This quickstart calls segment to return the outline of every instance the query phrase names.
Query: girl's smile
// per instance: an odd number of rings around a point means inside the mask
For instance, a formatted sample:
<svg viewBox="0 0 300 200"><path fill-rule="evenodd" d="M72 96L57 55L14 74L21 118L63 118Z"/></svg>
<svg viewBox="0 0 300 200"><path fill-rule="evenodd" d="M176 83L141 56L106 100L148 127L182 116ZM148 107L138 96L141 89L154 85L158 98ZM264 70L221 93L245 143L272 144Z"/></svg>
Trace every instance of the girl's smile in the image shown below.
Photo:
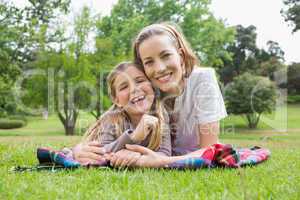
<svg viewBox="0 0 300 200"><path fill-rule="evenodd" d="M150 111L152 105L154 100L154 92L150 82L146 77L143 72L136 68L137 67L130 66L123 72L119 73L114 82L114 86L116 90L116 93L114 101L118 106L123 108L127 112L129 116L137 115L141 115Z"/></svg>

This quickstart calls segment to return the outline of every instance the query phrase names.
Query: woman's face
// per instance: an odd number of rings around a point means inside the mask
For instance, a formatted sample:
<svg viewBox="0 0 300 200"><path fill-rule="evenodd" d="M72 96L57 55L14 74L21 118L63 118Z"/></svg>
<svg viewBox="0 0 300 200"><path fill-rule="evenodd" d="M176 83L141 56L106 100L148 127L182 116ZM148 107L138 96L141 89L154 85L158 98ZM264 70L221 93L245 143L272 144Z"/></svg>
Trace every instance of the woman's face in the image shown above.
<svg viewBox="0 0 300 200"><path fill-rule="evenodd" d="M154 92L152 86L150 82L142 71L133 66L129 66L125 71L118 74L114 82L115 96L114 103L121 107L126 111L129 116L132 115L143 114L149 112L153 103L154 99Z"/></svg>
<svg viewBox="0 0 300 200"><path fill-rule="evenodd" d="M185 71L182 57L180 52L175 46L168 35L154 35L141 43L138 50L144 67L145 72L147 76L155 87L159 88L162 91L169 94L174 94L183 88L183 75Z"/></svg>

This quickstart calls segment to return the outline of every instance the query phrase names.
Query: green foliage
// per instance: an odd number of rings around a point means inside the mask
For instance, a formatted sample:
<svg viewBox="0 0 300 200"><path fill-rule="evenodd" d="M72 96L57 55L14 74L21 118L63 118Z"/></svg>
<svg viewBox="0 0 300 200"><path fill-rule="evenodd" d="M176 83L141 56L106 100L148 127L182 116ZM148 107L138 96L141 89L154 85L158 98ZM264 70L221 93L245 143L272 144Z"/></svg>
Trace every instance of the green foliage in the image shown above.
<svg viewBox="0 0 300 200"><path fill-rule="evenodd" d="M67 12L70 1L68 0L52 0L46 1L34 0L30 0L28 6L21 9L14 6L12 2L6 3L5 1L1 1L0 6L0 75L0 115L13 114L20 111L19 105L15 101L14 95L12 89L13 84L15 83L17 78L20 78L22 70L31 69L35 66L30 65L36 61L36 57L40 49L49 48L57 39L61 32L53 30L49 26L49 24L54 23L61 14ZM30 107L37 107L42 104L40 94L35 92L42 87L32 80L25 83L27 86L32 88L31 95L24 96L23 100L28 103ZM32 96L36 97L36 101L32 101ZM38 104L33 103L38 102Z"/></svg>
<svg viewBox="0 0 300 200"><path fill-rule="evenodd" d="M293 104L300 103L300 95L288 95L287 100L287 102Z"/></svg>
<svg viewBox="0 0 300 200"><path fill-rule="evenodd" d="M254 76L248 73L235 77L233 82L229 84L226 88L225 94L226 106L228 113L239 115L245 115L247 119L249 128L256 128L260 117L262 113L270 113L274 109L276 100L276 89L274 83L267 78L258 76Z"/></svg>
<svg viewBox="0 0 300 200"><path fill-rule="evenodd" d="M225 85L233 80L233 78L243 73L248 72L257 75L268 76L272 81L274 78L274 72L285 68L283 63L284 59L284 53L277 42L272 41L268 41L267 44L268 48L267 51L263 49L259 49L256 45L256 37L257 35L255 26L251 25L247 27L243 27L242 25L236 25L236 35L235 40L233 44L228 46L227 49L228 53L231 54L231 60L225 57L221 57L224 63L224 67L219 70L220 74L221 80Z"/></svg>
<svg viewBox="0 0 300 200"><path fill-rule="evenodd" d="M222 56L229 58L230 56L225 49L225 46L234 40L234 29L225 27L224 23L216 19L209 10L210 1L204 0L197 0L181 1L169 0L165 1L153 0L146 1L134 0L132 1L120 0L113 8L110 16L104 17L98 21L97 26L98 38L110 38L112 43L112 50L113 54L117 58L130 59L132 56L132 41L140 30L147 25L160 22L167 21L173 22L179 25L186 37L204 65L215 65L222 66L224 62L218 57Z"/></svg>
<svg viewBox="0 0 300 200"><path fill-rule="evenodd" d="M300 0L284 0L284 5L285 3L286 8L282 9L281 12L284 17L286 22L288 22L293 26L293 30L291 31L295 32L299 30L300 28Z"/></svg>
<svg viewBox="0 0 300 200"><path fill-rule="evenodd" d="M270 57L267 61L260 63L260 68L257 70L260 75L268 77L272 80L274 80L274 73L279 71L280 70L285 69L286 67L282 62L275 57Z"/></svg>
<svg viewBox="0 0 300 200"><path fill-rule="evenodd" d="M26 125L26 122L22 120L12 119L0 119L0 129L9 129L20 128Z"/></svg>

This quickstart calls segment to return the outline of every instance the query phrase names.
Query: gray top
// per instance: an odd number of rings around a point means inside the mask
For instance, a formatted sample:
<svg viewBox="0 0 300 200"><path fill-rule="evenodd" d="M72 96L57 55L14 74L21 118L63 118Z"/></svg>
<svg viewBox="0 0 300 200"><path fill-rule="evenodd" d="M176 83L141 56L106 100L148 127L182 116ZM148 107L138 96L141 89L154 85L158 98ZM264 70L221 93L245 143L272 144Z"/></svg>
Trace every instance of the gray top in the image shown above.
<svg viewBox="0 0 300 200"><path fill-rule="evenodd" d="M126 144L135 144L131 139L128 133L128 130L133 130L132 125L128 122L129 123L125 123L125 131L118 137L117 138L115 133L116 127L112 124L108 124L104 126L104 129L102 133L101 132L100 142L106 150L108 152L116 152L122 149L124 149ZM162 135L162 140L159 149L156 151L162 154L167 156L171 156L171 145L170 132L167 124L165 124L163 129L161 133ZM149 143L150 138L150 134L145 140L139 143L136 143L137 144L147 147Z"/></svg>

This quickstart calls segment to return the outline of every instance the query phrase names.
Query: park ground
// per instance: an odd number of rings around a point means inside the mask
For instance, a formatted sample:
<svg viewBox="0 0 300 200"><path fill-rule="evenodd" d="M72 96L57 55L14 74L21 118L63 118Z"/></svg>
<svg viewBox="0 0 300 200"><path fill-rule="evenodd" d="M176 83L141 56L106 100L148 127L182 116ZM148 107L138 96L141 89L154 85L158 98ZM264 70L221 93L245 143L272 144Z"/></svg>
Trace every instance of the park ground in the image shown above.
<svg viewBox="0 0 300 200"><path fill-rule="evenodd" d="M81 136L64 136L63 128L56 116L50 116L47 120L37 117L30 118L27 126L20 129L8 130L0 130L0 199L77 199L231 199L300 199L300 104L288 105L287 131L279 132L263 123L259 123L259 128L255 130L247 130L245 121L241 117L230 116L222 122L221 142L233 144L237 147L250 147L255 145L271 149L272 154L270 159L260 165L238 169L206 169L181 171L171 170L140 169L134 170L91 169L78 169L70 171L46 171L18 173L9 170L16 165L25 166L37 165L36 152L37 147L46 146L59 149L64 146L71 146L80 141ZM78 124L79 128L85 127L94 120L89 114L82 114Z"/></svg>

